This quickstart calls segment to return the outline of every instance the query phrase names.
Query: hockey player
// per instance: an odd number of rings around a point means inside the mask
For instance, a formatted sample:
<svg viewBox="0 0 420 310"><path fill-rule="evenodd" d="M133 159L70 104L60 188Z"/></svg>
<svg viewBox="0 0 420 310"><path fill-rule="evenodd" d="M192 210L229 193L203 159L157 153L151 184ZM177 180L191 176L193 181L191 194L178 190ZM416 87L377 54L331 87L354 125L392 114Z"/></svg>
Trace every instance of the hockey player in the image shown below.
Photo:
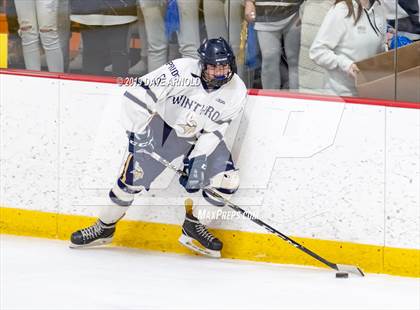
<svg viewBox="0 0 420 310"><path fill-rule="evenodd" d="M236 73L236 65L234 53L228 43L222 38L206 40L198 49L199 60L187 58L174 60L141 78L140 84L125 91L123 106L125 111L122 121L126 129L129 142L129 153L122 172L116 183L109 193L112 204L102 209L98 220L94 225L74 232L71 237L71 247L84 247L110 243L114 235L116 224L124 215L138 193L149 190L152 182L167 168L148 154L154 152L170 162L181 156L184 158L184 170L188 177L180 177L179 181L188 192L196 192L208 186L224 194L233 194L239 186L239 176L223 138L232 120L240 114L245 104L247 91L243 82ZM212 235L202 223L193 215L192 208L187 208L186 215L179 241L186 246L202 254L219 258L223 243ZM211 202L218 203L202 190L203 195Z"/></svg>

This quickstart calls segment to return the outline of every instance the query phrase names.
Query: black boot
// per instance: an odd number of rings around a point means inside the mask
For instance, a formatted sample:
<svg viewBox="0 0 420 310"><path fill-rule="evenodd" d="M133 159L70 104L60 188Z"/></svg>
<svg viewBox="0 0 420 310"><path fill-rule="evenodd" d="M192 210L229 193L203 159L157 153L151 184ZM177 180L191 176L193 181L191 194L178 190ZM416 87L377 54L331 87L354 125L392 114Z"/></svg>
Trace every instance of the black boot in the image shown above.
<svg viewBox="0 0 420 310"><path fill-rule="evenodd" d="M107 244L112 242L113 237L115 230L115 224L106 224L99 220L95 224L89 227L79 230L75 232L71 235L71 243L70 248L84 247L88 247Z"/></svg>
<svg viewBox="0 0 420 310"><path fill-rule="evenodd" d="M187 213L185 220L182 227L182 234L179 239L180 243L198 253L208 256L217 258L220 257L220 251L223 246L222 242L211 234L203 224L199 222L199 220L192 215Z"/></svg>

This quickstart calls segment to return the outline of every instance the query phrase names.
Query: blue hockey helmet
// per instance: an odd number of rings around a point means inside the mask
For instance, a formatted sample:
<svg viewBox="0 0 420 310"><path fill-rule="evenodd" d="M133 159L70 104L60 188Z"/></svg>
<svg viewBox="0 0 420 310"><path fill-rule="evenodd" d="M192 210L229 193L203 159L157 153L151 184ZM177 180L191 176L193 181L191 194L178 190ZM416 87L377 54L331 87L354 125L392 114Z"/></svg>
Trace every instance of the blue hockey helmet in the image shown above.
<svg viewBox="0 0 420 310"><path fill-rule="evenodd" d="M205 40L200 46L198 50L197 50L200 58L200 62L202 67L202 71L201 75L202 77L210 87L219 87L229 82L237 71L236 61L235 56L232 49L228 43L224 38L220 37L219 38L209 39ZM207 65L229 65L230 69L227 73L221 76L216 76L212 79L209 78L207 72Z"/></svg>

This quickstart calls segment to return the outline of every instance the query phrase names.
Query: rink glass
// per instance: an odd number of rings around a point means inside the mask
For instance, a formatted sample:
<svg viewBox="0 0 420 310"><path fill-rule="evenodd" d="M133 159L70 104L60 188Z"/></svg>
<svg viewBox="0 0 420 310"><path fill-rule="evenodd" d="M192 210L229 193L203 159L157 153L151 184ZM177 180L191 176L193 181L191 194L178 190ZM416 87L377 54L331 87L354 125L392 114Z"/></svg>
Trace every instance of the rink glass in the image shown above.
<svg viewBox="0 0 420 310"><path fill-rule="evenodd" d="M275 93L290 92L294 93L343 96L329 92L325 85L325 71L314 63L309 57L309 47L334 0L307 0L300 8L294 20L280 31L266 31L256 30L245 22L243 0L178 0L178 10L181 17L178 35L174 32L168 38L164 26L166 9L164 1L137 0L137 7L123 11L122 25L108 26L89 26L81 24L72 14L72 0L58 0L57 5L57 29L63 54L64 69L66 73L120 77L139 76L175 58L195 56L195 51L201 41L207 37L223 36L230 42L237 58L238 73L250 89L262 89ZM382 87L384 91L356 93L350 96L403 101L420 102L419 94L406 95L413 90L402 85L409 83L420 86L418 70L408 74L396 74L419 64L418 56L408 65L395 49L390 52L386 69L382 66L370 66L368 72L358 75L359 83L369 82L371 78L386 78L387 82L373 87ZM19 30L18 15L16 11L15 0L0 0L0 13L7 22L8 36L7 68L26 70ZM406 32L400 32L398 27L406 27L409 20L415 21L418 16L403 14L395 1L381 1L390 3L387 8L386 15L389 24L393 26L397 34L406 36ZM154 45L158 44L160 51L147 50L146 34ZM45 55L42 51L41 71L48 71ZM104 46L95 50L95 38L100 42L107 41ZM270 20L270 16L259 16L260 20ZM418 40L420 35L410 37ZM82 38L87 41L83 45ZM265 56L263 60L261 49Z"/></svg>

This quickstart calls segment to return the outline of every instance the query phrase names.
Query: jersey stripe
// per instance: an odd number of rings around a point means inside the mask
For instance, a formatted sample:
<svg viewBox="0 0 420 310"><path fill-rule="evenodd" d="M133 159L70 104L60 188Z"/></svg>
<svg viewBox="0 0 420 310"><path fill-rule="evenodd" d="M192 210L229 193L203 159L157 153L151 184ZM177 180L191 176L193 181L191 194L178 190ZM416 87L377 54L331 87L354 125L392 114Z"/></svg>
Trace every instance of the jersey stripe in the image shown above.
<svg viewBox="0 0 420 310"><path fill-rule="evenodd" d="M148 86L143 82L142 84L141 82L141 87L146 90L147 93L152 99L155 103L159 100L158 99L154 92L151 90L149 86Z"/></svg>
<svg viewBox="0 0 420 310"><path fill-rule="evenodd" d="M213 131L215 132L211 132L218 137L220 141L223 140L223 136L221 132L219 131Z"/></svg>
<svg viewBox="0 0 420 310"><path fill-rule="evenodd" d="M229 126L232 121L231 119L230 119L225 121L219 120L220 121L215 121L216 124L221 125L225 123L229 124Z"/></svg>
<svg viewBox="0 0 420 310"><path fill-rule="evenodd" d="M130 93L126 91L124 94L125 98L126 97L140 106L145 109L151 114L153 114L153 110L152 112L148 107L147 104L142 101Z"/></svg>

